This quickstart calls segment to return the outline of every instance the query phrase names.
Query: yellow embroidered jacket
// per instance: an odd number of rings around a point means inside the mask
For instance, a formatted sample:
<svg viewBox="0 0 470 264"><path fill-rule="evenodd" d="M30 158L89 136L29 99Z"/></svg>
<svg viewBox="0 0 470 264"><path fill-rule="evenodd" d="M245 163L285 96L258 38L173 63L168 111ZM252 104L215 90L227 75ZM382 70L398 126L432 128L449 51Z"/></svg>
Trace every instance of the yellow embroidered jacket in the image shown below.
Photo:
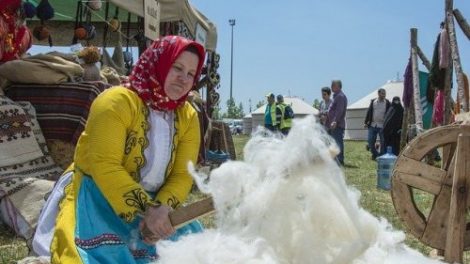
<svg viewBox="0 0 470 264"><path fill-rule="evenodd" d="M132 220L137 212L142 212L149 203L154 203L138 182L140 181L139 171L145 164L144 150L149 144L145 134L149 130L148 117L149 111L137 94L123 87L109 89L96 99L92 106L85 130L78 142L74 158L75 166L75 171L91 176L116 213L128 222ZM174 208L186 199L192 184L192 180L187 170L188 161L196 162L200 141L200 133L197 113L187 102L185 105L177 109L175 115L175 132L170 162L166 170L166 177L163 185L156 195L156 201Z"/></svg>

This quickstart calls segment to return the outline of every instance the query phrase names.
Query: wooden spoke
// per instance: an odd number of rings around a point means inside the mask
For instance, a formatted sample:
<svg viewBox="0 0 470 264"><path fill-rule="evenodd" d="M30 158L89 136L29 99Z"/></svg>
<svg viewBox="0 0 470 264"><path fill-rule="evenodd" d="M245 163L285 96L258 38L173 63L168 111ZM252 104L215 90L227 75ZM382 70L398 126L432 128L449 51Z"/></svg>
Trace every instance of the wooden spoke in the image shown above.
<svg viewBox="0 0 470 264"><path fill-rule="evenodd" d="M413 175L431 180L432 181L440 182L444 177L445 179L446 171L435 167L426 163L404 156L401 156L395 167L395 171L406 174Z"/></svg>
<svg viewBox="0 0 470 264"><path fill-rule="evenodd" d="M456 144L450 144L444 147L443 148L442 167L444 170L448 170L451 168L452 170L451 162L454 156L456 148Z"/></svg>
<svg viewBox="0 0 470 264"><path fill-rule="evenodd" d="M466 211L468 194L470 186L470 164L466 161L470 160L470 152L468 148L470 145L470 136L466 136L459 134L455 157L455 174L453 178L453 183L448 220L448 226L446 235L445 254L445 260L449 262L457 262L462 263L464 246L464 236L466 229Z"/></svg>
<svg viewBox="0 0 470 264"><path fill-rule="evenodd" d="M421 240L432 247L440 249L444 249L445 245L446 230L448 214L449 214L449 208L451 192L451 187L442 187L440 194L436 198L428 218L425 230Z"/></svg>
<svg viewBox="0 0 470 264"><path fill-rule="evenodd" d="M413 187L432 194L434 195L438 195L440 193L441 189L441 182L438 180L432 180L428 178L422 177L415 175L403 173L398 173L396 177L398 181L409 186Z"/></svg>

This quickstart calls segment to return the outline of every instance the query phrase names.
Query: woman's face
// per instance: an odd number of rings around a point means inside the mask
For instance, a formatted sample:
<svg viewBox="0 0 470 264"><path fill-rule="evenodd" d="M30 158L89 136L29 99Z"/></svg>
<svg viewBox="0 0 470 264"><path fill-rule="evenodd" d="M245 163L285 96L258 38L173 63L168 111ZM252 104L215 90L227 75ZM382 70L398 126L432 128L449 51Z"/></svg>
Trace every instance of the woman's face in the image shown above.
<svg viewBox="0 0 470 264"><path fill-rule="evenodd" d="M188 51L183 51L180 55L175 61L171 67L166 78L164 86L164 90L167 96L172 100L177 100L188 93L192 87L194 83L195 76L197 72L197 68L199 61L199 57L195 54Z"/></svg>

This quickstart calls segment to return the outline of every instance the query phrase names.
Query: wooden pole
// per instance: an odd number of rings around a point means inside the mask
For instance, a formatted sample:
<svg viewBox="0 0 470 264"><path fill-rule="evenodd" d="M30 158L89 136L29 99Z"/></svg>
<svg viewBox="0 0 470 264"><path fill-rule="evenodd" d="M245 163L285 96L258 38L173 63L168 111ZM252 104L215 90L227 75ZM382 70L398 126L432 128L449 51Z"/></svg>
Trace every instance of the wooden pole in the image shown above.
<svg viewBox="0 0 470 264"><path fill-rule="evenodd" d="M421 100L419 82L419 72L417 58L417 28L410 28L411 38L411 59L412 63L413 95L414 109L415 119L415 123L418 133L423 130L422 112L421 105Z"/></svg>
<svg viewBox="0 0 470 264"><path fill-rule="evenodd" d="M458 90L458 96L459 100L463 105L463 110L467 113L469 110L468 102L464 99L464 80L462 68L460 60L459 51L457 42L453 17L453 13L452 6L453 0L446 0L446 20L447 30L449 37L450 46L452 58L455 66L455 70L457 78ZM461 106L456 106L459 107Z"/></svg>
<svg viewBox="0 0 470 264"><path fill-rule="evenodd" d="M469 25L464 17L458 9L454 9L453 12L454 15L460 27L464 33L466 35L469 40L470 38L470 25Z"/></svg>
<svg viewBox="0 0 470 264"><path fill-rule="evenodd" d="M466 220L467 198L470 185L470 164L468 161L470 158L470 151L467 146L470 146L470 136L466 135L460 134L458 138L456 151L454 172L452 189L446 239L444 260L450 263L463 263L464 237L466 230Z"/></svg>
<svg viewBox="0 0 470 264"><path fill-rule="evenodd" d="M408 120L409 116L409 108L405 108L402 122L402 126L400 144L400 150L402 151L406 145L407 143L408 126L409 122Z"/></svg>
<svg viewBox="0 0 470 264"><path fill-rule="evenodd" d="M430 62L422 51L418 45L417 47L417 52L419 57L428 71L432 70L431 69L431 64Z"/></svg>

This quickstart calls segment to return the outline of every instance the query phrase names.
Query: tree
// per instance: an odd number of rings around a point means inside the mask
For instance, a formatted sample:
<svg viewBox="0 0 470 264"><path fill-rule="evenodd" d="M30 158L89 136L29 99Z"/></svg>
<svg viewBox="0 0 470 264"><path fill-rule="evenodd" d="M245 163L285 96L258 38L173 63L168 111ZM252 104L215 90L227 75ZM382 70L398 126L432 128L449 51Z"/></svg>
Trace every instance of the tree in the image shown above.
<svg viewBox="0 0 470 264"><path fill-rule="evenodd" d="M317 99L315 99L313 103L313 107L319 110L320 108L320 101Z"/></svg>
<svg viewBox="0 0 470 264"><path fill-rule="evenodd" d="M231 99L227 100L227 118L236 118L238 110L234 99L233 98L229 98Z"/></svg>
<svg viewBox="0 0 470 264"><path fill-rule="evenodd" d="M244 115L243 106L241 102L240 103L238 107L237 106L235 101L232 97L232 99L227 100L227 112L222 115L222 118L241 119Z"/></svg>
<svg viewBox="0 0 470 264"><path fill-rule="evenodd" d="M212 114L212 119L216 120L220 120L222 118L221 109L221 108L218 103L214 108Z"/></svg>
<svg viewBox="0 0 470 264"><path fill-rule="evenodd" d="M243 105L240 101L238 108L238 118L243 118L245 114L243 109Z"/></svg>
<svg viewBox="0 0 470 264"><path fill-rule="evenodd" d="M260 108L261 107L265 104L264 100L259 101L256 105L256 109Z"/></svg>

